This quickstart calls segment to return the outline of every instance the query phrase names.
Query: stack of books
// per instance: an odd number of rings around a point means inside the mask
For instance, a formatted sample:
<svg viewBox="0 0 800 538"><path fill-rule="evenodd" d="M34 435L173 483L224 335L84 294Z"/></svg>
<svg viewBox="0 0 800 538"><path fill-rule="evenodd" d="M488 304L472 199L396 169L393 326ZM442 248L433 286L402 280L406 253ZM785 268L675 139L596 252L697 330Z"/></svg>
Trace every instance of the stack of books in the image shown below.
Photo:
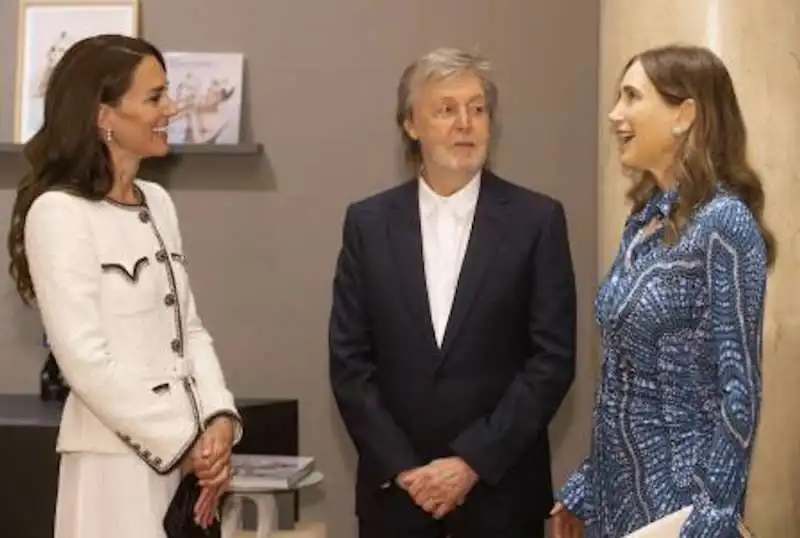
<svg viewBox="0 0 800 538"><path fill-rule="evenodd" d="M231 457L233 474L231 486L235 490L289 490L293 489L314 470L314 458L305 456L263 455L235 454Z"/></svg>

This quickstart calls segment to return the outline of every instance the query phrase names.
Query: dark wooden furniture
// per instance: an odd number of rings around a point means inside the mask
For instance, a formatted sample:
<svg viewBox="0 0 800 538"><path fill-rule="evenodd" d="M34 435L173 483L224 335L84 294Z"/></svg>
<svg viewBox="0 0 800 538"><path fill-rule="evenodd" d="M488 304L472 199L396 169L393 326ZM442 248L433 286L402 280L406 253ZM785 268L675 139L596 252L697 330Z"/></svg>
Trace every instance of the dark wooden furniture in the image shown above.
<svg viewBox="0 0 800 538"><path fill-rule="evenodd" d="M53 402L42 402L37 395L0 395L0 476L0 535L12 538L52 538L58 471L58 458L55 448L61 405ZM234 449L236 453L297 455L299 442L298 429L298 405L296 400L244 398L236 402L245 423L245 433L241 443Z"/></svg>

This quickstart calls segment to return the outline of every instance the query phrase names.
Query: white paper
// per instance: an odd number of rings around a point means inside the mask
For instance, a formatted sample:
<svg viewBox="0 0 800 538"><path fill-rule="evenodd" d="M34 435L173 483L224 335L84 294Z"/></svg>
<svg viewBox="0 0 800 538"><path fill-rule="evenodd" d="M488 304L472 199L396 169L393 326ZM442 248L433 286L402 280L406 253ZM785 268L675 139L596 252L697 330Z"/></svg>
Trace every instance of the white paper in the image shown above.
<svg viewBox="0 0 800 538"><path fill-rule="evenodd" d="M693 506L688 506L672 513L637 530L629 534L624 538L678 538L683 524L689 516Z"/></svg>

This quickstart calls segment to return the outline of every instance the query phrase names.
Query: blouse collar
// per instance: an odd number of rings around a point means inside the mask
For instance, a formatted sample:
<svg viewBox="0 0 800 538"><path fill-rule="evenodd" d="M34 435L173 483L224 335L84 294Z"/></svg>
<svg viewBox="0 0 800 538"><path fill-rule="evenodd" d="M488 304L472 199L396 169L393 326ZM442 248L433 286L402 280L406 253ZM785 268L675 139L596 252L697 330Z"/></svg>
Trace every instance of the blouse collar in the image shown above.
<svg viewBox="0 0 800 538"><path fill-rule="evenodd" d="M637 213L631 216L631 220L639 224L643 225L657 217L665 218L669 216L672 205L677 201L678 195L677 188L666 190L656 190L649 200L645 204Z"/></svg>

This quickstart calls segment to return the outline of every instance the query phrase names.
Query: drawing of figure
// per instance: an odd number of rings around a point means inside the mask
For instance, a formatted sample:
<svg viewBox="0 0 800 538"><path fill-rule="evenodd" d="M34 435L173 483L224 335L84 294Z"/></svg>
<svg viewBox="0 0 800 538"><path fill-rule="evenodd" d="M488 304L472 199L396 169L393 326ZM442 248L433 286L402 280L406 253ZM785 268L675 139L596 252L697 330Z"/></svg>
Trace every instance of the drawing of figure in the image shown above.
<svg viewBox="0 0 800 538"><path fill-rule="evenodd" d="M178 111L171 121L176 132L180 126L180 141L184 143L214 143L228 124L228 120L220 109L220 105L230 99L235 92L235 87L230 84L227 79L213 78L203 93L200 89L203 85L190 70L177 86L175 90L175 99Z"/></svg>
<svg viewBox="0 0 800 538"><path fill-rule="evenodd" d="M193 110L196 105L197 96L199 92L199 86L192 71L188 71L176 87L174 97L177 108L177 112L171 121L173 125L180 128L179 142L192 143L194 140L194 133L196 129Z"/></svg>
<svg viewBox="0 0 800 538"><path fill-rule="evenodd" d="M203 100L199 106L199 111L203 113L214 113L218 112L219 104L229 99L235 93L235 87L228 86L228 79L221 80L213 78L204 96Z"/></svg>
<svg viewBox="0 0 800 538"><path fill-rule="evenodd" d="M214 77L209 85L203 97L202 101L196 106L195 113L197 118L198 128L198 138L204 143L214 143L226 126L228 122L228 118L220 111L220 105L228 100L235 93L235 88L229 85L227 79L220 80Z"/></svg>
<svg viewBox="0 0 800 538"><path fill-rule="evenodd" d="M69 46L71 45L72 40L68 35L66 31L61 31L51 46L46 50L44 65L38 79L35 81L32 93L34 98L40 98L44 97L49 79L53 69Z"/></svg>

